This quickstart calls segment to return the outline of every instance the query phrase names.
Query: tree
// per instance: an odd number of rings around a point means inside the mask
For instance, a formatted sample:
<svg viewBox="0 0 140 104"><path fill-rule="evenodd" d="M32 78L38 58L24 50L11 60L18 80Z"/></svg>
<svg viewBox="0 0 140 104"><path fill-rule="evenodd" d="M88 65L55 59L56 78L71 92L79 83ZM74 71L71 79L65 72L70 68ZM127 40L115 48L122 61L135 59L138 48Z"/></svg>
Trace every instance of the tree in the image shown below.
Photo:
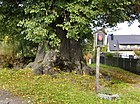
<svg viewBox="0 0 140 104"><path fill-rule="evenodd" d="M26 40L23 38L27 35L23 34L21 34L22 28L16 25L20 22L19 21L23 19L24 15L24 8L21 6L22 2L23 1L13 0L6 0L2 1L4 0L0 1L0 40L3 40L4 38L8 36L8 37L10 41L8 43L13 50L13 57L18 56L22 57L23 58L30 55L31 55L32 52L29 52L29 50L35 49L33 48L36 47L36 44L31 41ZM28 51L28 55L27 54Z"/></svg>
<svg viewBox="0 0 140 104"><path fill-rule="evenodd" d="M132 21L139 18L139 10L134 9L139 6L139 0L5 0L1 2L1 14L2 20L1 18L2 24L6 25L5 20L10 20L10 24L16 28L18 28L21 30L17 32L28 40L33 42L38 43L38 49L35 60L34 62L29 64L28 67L32 67L36 73L41 74L45 72L51 72L48 70L54 70L54 67L60 68L61 70L68 71L76 70L77 72L82 74L83 70L84 71L91 75L91 69L87 66L85 60L84 62L81 44L85 38L91 38L92 36L91 31L91 27L106 27L110 26L110 27L114 26L118 23L125 21ZM8 27L12 32L16 31L12 29L12 27ZM11 13L6 13L8 9ZM18 22L13 22L16 20ZM12 7L12 9L9 8Z"/></svg>

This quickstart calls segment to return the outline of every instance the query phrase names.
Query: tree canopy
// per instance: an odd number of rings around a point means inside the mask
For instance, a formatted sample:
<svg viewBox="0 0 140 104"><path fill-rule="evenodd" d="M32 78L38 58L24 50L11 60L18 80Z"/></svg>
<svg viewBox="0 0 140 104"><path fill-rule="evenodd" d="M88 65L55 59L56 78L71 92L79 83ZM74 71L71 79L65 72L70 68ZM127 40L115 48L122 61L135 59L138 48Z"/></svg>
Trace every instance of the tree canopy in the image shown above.
<svg viewBox="0 0 140 104"><path fill-rule="evenodd" d="M126 21L133 21L137 18L140 22L140 4L139 0L0 0L0 40L6 36L11 37L11 40L16 40L22 43L22 47L28 42L32 46L30 42L39 44L38 49L36 56L35 61L31 66L41 73L43 73L44 68L46 70L54 69L59 66L59 68L65 70L70 69L75 69L81 73L83 69L90 69L86 64L84 60L81 47L81 43L83 43L83 40L87 38L87 39L92 37L92 28L97 27L112 27L119 23ZM47 54L44 49L45 46L50 50ZM59 55L53 50L56 49L59 51ZM23 47L21 52L23 53Z"/></svg>
<svg viewBox="0 0 140 104"><path fill-rule="evenodd" d="M43 41L48 41L48 43L52 46L58 46L60 41L57 34L57 29L60 28L66 32L66 37L68 38L72 38L76 40L82 39L86 38L91 37L91 28L90 23L94 27L100 26L101 27L115 26L117 22L118 23L125 21L132 21L136 19L139 19L140 13L139 9L140 3L138 0L1 0L0 5L0 32L1 36L5 34L8 35L17 35L25 39L30 40L34 42L39 43Z"/></svg>

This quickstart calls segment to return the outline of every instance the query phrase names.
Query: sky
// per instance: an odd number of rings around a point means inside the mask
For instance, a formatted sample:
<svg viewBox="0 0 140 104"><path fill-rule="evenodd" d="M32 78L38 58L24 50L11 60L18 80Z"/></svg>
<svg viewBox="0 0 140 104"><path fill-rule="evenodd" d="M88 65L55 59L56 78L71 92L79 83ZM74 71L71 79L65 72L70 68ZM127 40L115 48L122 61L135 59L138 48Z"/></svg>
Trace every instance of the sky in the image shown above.
<svg viewBox="0 0 140 104"><path fill-rule="evenodd" d="M107 29L107 33L109 34L118 35L140 35L140 27L138 27L140 24L138 21L134 21L134 22L131 26L127 26L129 25L128 22L120 23L116 26L118 26L118 28L114 28L117 30L115 31L111 29Z"/></svg>

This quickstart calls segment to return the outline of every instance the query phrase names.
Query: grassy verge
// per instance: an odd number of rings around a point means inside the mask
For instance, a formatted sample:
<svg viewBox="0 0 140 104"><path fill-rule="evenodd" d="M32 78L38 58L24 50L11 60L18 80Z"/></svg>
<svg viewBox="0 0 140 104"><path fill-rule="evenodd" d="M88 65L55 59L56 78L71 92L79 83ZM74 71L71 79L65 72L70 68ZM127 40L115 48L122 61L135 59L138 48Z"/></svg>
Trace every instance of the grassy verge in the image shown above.
<svg viewBox="0 0 140 104"><path fill-rule="evenodd" d="M113 79L127 83L135 84L136 83L140 83L140 75L137 75L132 73L128 71L126 71L122 69L117 67L113 67L101 64L100 67L100 72L101 74L105 74L109 76ZM89 65L93 68L95 68L95 64L93 64Z"/></svg>
<svg viewBox="0 0 140 104"><path fill-rule="evenodd" d="M100 78L100 84L105 87L100 88L100 92L105 93L110 93L117 94L121 95L119 100L110 101L98 98L94 91L95 85L95 77L85 75L81 76L82 75L76 75L73 73L63 73L52 76L47 75L37 76L33 75L30 69L22 70L14 70L0 69L0 89L5 89L10 91L14 93L15 95L20 96L26 99L29 99L33 101L33 104L139 104L140 102L140 90L139 86L137 87L135 86L139 85L140 81L140 76L124 71L120 70L121 69L106 66L102 65L101 67L102 73L106 73L112 77L112 84L108 84L108 82L104 78ZM118 75L122 76L123 77L118 77ZM125 80L127 79L128 81Z"/></svg>

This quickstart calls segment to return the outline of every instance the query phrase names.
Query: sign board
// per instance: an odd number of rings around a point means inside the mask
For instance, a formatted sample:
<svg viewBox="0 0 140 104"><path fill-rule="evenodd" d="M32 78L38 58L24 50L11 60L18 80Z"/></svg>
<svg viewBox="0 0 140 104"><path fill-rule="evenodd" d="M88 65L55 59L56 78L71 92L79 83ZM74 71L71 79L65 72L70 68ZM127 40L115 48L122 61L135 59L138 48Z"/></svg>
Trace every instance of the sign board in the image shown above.
<svg viewBox="0 0 140 104"><path fill-rule="evenodd" d="M105 42L105 33L102 31L100 31L96 33L96 46L98 46L103 47Z"/></svg>

